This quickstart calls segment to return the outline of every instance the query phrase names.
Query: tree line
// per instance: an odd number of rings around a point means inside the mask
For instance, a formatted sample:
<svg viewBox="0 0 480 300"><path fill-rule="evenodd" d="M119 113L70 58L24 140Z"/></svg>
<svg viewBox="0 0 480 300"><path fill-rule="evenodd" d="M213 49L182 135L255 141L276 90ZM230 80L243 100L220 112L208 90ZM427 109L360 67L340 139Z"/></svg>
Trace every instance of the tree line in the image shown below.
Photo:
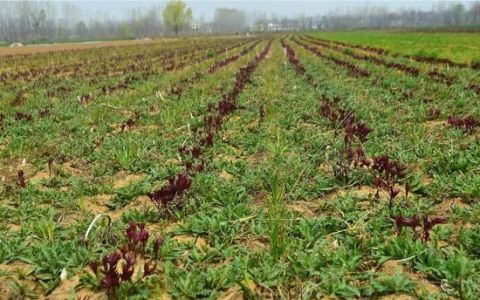
<svg viewBox="0 0 480 300"><path fill-rule="evenodd" d="M414 10L410 9L397 11L392 12L383 7L371 7L361 8L348 14L338 15L332 14L321 17L321 23L322 29L353 28L379 29L386 28L461 28L476 27L480 26L480 2L473 2L468 6L461 3L449 2L451 3L439 2L428 11Z"/></svg>
<svg viewBox="0 0 480 300"><path fill-rule="evenodd" d="M351 8L347 11L333 11L329 12L324 15L312 16L305 16L303 15L293 18L273 16L268 17L264 16L259 18L254 22L253 26L254 30L289 31L316 30L366 29L389 29L393 28L400 29L439 29L444 30L448 28L455 30L463 30L467 29L476 30L480 30L480 1L476 1L471 3L467 6L461 3L455 2L446 3L444 2L439 2L428 11L415 9L403 9L395 11L390 11L384 6L367 6Z"/></svg>
<svg viewBox="0 0 480 300"><path fill-rule="evenodd" d="M21 42L40 42L76 40L121 39L156 37L170 33L177 34L182 30L187 29L192 20L192 11L181 1L168 1L165 7L154 3L147 10L135 9L128 11L128 17L121 20L98 14L85 19L80 9L72 2L9 1L0 1L0 41Z"/></svg>
<svg viewBox="0 0 480 300"><path fill-rule="evenodd" d="M88 17L72 2L26 1L0 1L0 41L15 42L43 42L79 40L130 39L136 38L157 37L166 35L193 34L236 33L267 31L336 30L334 29L382 28L464 27L480 28L480 0L466 5L459 3L439 3L427 11L410 9L391 11L381 6L369 6L353 8L345 13L332 12L316 16L278 17L274 15L267 17L265 13L256 13L250 15L238 9L226 8L216 8L213 20L194 19L192 10L181 0L171 0L163 5L152 3L148 9L133 9L127 12L127 17L121 19L109 17L100 13Z"/></svg>

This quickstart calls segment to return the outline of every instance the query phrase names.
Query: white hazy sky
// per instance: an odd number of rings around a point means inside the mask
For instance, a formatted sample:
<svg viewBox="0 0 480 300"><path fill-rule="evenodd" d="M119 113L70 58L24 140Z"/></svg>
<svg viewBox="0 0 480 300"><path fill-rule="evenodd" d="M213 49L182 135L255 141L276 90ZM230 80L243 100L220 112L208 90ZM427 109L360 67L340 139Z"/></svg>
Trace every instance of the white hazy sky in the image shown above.
<svg viewBox="0 0 480 300"><path fill-rule="evenodd" d="M281 16L293 17L303 14L308 16L315 15L322 15L332 11L337 12L346 12L357 7L372 6L383 6L392 10L413 8L423 10L431 9L433 5L443 2L446 5L453 2L461 2L468 6L471 1L422 1L408 0L404 1L392 0L375 1L361 0L319 1L321 0L284 1L262 0L232 1L222 1L186 0L187 4L192 8L195 18L199 18L203 16L205 20L209 20L213 18L215 8L219 7L238 8L252 15L256 12L266 13L267 15L274 14ZM71 0L70 2L76 3L84 14L89 15L101 14L116 18L122 18L130 10L138 8L145 10L153 4L158 4L163 5L166 1L144 0L140 1L122 0L106 0L102 1L80 0Z"/></svg>

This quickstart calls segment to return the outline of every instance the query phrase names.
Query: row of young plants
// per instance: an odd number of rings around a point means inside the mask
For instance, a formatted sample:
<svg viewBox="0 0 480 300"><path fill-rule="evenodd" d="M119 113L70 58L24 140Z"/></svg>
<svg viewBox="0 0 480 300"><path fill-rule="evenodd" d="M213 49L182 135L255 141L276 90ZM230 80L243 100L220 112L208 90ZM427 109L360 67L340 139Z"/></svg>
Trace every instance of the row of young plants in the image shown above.
<svg viewBox="0 0 480 300"><path fill-rule="evenodd" d="M129 75L119 82L112 84L111 83L102 85L100 89L97 93L100 96L112 93L118 90L122 90L127 89L134 84L140 81L145 81L150 77L156 75L163 70L166 72L172 72L180 70L188 65L192 65L200 64L211 59L213 57L220 55L225 51L232 51L239 47L243 46L247 42L240 42L224 49L224 44L220 44L215 47L206 47L207 51L207 54L203 54L203 50L200 55L197 54L198 49L193 50L189 48L188 53L193 56L188 55L185 57L169 57L166 64L164 60L160 65L166 65L160 70L155 69L155 64L146 64L146 70L139 72L136 70L128 70L126 71ZM96 95L91 93L79 96L79 101L81 104L90 102ZM181 82L178 84L182 85L187 82Z"/></svg>
<svg viewBox="0 0 480 300"><path fill-rule="evenodd" d="M188 102L167 98L163 99L155 94L157 87L165 90L180 77L196 71L207 70L219 57L184 70L165 75L161 81L152 80L135 86L131 94L120 93L114 97L109 96L85 106L80 107L74 102L52 103L49 117L33 122L20 122L10 127L4 144L9 148L12 143L19 145L16 138L18 132L28 128L29 135L23 135L21 147L14 151L2 151L2 158L11 161L10 166L15 168L17 158L26 158L27 166L34 163L36 170L41 171L47 158L54 158L52 163L53 175L41 182L29 180L33 174L25 168L25 189L15 189L7 193L2 189L2 195L20 207L12 210L2 206L2 211L16 216L14 222L25 228L22 232L8 230L9 245L4 245L7 252L2 252L2 261L20 256L28 258L35 271L32 276L42 276L40 282L48 292L60 284L57 280L61 268L65 267L70 272L76 273L86 257L96 257L105 251L105 245L96 244L86 250L79 246L75 240L66 240L62 237L83 235L90 221L89 212L82 207L82 198L104 193L113 193L112 206L121 201L132 201L139 195L143 195L153 188L148 182L161 179L168 172L173 172L174 168L161 157L159 165L159 155L170 155L170 147L178 153L175 146L183 137L169 136L173 133L178 135L177 126L190 120L190 112L205 106L204 101L217 90L216 86L228 88L231 66L205 80L200 80L187 94ZM30 246L33 250L43 249L51 255L52 259L46 259L42 256L32 258L31 253L23 252L20 244L31 229L29 224L38 222L37 214L49 215L43 221L50 227L54 224L53 240L46 241L42 236ZM112 188L109 183L116 172L124 170L135 172L145 172L149 175L145 180L123 188ZM67 217L77 213L79 220L68 226L56 218L65 213ZM74 160L73 168L87 172L79 174L69 174L61 164ZM125 210L122 223L137 217L139 212ZM36 152L35 142L46 141L45 149L49 152ZM34 111L36 106L48 106L40 103L27 103L24 111ZM35 215L31 215L31 210L27 209L32 202L41 203ZM158 123L159 129L152 132L144 128ZM69 254L72 247L80 249L78 255L73 257ZM125 125L124 131L116 132L115 124ZM128 118L133 118L135 124L128 128ZM55 203L46 205L54 193ZM131 149L137 148L141 151L131 153ZM155 105L154 115L149 109ZM51 263L53 258L57 258L57 263ZM246 58L241 58L239 62L244 63ZM57 126L52 120L60 121ZM144 287L143 282L135 285ZM157 113L157 107L163 108ZM95 122L95 115L100 118Z"/></svg>
<svg viewBox="0 0 480 300"><path fill-rule="evenodd" d="M458 165L458 157L469 156L479 150L472 142L471 134L466 135L460 131L437 128L444 136L457 141L459 145L448 150L442 142L431 141L440 138L430 136L429 132L421 130L417 132L408 130L408 122L422 122L422 115L432 104L411 100L408 107L402 102L398 102L389 97L388 92L369 84L368 80L359 78L340 82L341 75L336 73L333 67L317 64L312 59L304 57L304 65L328 82L329 88L345 94L345 98L357 98L362 100L345 101L347 105L351 106L369 120L375 130L369 134L368 144L371 149L367 152L382 153L386 147L393 153L404 158L415 172L408 172L403 182L408 182L413 192L396 194L397 203L395 207L392 222L397 224L397 229L411 227L411 235L400 235L408 238L395 238L386 244L392 245L398 242L405 243L403 247L417 247L429 255L438 257L435 263L426 262L417 250L394 256L400 260L415 255L411 262L405 263L415 270L423 273L438 286L447 284L452 289L439 288L438 292L466 299L474 299L477 290L478 278L474 276L478 255L471 247L471 238L476 235L477 228L470 229L471 224L475 219L472 215L478 208L474 199L479 195L471 189L476 182L470 177L474 171L472 167ZM410 239L423 241L431 238L431 225L444 222L448 214L448 223L438 226L435 239L421 246ZM452 197L462 197L459 204L449 207L450 214L437 208L450 203ZM432 183L423 183L418 171L429 172L434 179ZM444 164L448 164L451 173L443 173ZM449 244L449 252L442 246L438 246L439 242ZM424 154L429 158L418 168L418 161L424 160ZM411 146L410 140L415 141L415 149L412 153ZM461 203L469 203L473 206L463 207ZM405 117L398 115L392 119L400 110ZM461 271L455 265L461 261ZM467 268L463 265L468 262L472 266ZM451 109L447 102L444 110ZM465 173L457 173L460 167ZM369 182L375 184L374 178ZM454 186L456 193L451 191ZM389 213L386 217L391 218ZM365 180L354 177L358 180Z"/></svg>
<svg viewBox="0 0 480 300"><path fill-rule="evenodd" d="M194 135L194 139L191 146L181 146L179 150L185 169L180 173L168 178L168 185L159 190L154 191L148 195L155 204L162 215L171 215L172 209L181 207L183 193L192 186L190 176L205 169L205 161L204 154L208 148L212 146L221 133L222 124L228 115L239 108L237 101L238 97L247 83L251 75L258 65L265 57L269 51L272 43L271 40L266 47L235 75L235 81L233 89L229 92L222 96L222 100L215 104L210 104L203 118L203 122L202 126L192 128Z"/></svg>
<svg viewBox="0 0 480 300"><path fill-rule="evenodd" d="M194 139L191 146L182 145L178 150L182 158L183 170L176 175L171 176L167 179L168 183L160 189L149 192L148 196L156 206L161 217L166 218L172 217L175 212L183 208L184 204L184 194L190 189L194 175L199 172L203 172L208 164L208 157L205 157L208 148L213 146L215 139L220 138L222 124L227 116L238 108L236 101L252 73L258 65L265 57L270 48L271 41L266 47L235 75L235 83L233 89L222 97L218 103L209 105L201 127L192 129L194 133ZM121 248L119 252L114 252L105 256L103 260L103 267L101 271L104 276L102 280L102 288L106 289L110 298L115 299L123 282L131 284L136 258L131 249L136 246L130 246ZM145 226L132 223L126 233L130 240L139 240L141 244L141 249L144 249L148 238L148 231L144 231L140 236L147 237L137 239L135 226ZM143 278L153 273L155 262L146 261L143 274ZM122 265L124 272L114 272L122 258L128 263ZM158 251L161 240L157 239L154 245L154 257ZM99 272L95 267L95 272Z"/></svg>
<svg viewBox="0 0 480 300"><path fill-rule="evenodd" d="M337 135L337 130L343 129L343 144L341 152L334 168L335 176L341 178L347 182L353 168L358 168L372 173L374 185L377 191L375 196L378 200L380 196L380 190L384 190L388 195L388 208L390 217L394 219L397 227L401 230L401 227L410 226L414 228L420 226L420 220L418 216L407 218L401 215L393 216L393 209L394 201L400 193L398 186L405 177L407 168L400 163L391 159L388 155L384 155L368 158L365 153L364 145L373 129L370 128L356 117L354 111L349 111L339 107L337 103L343 102L338 96L333 100L328 98L326 95L322 95L321 115L330 121ZM423 240L427 242L429 235L429 231L436 225L446 222L446 217L430 217L423 215ZM304 76L304 68L296 57L295 52L290 46L283 41L283 45L286 51L289 62L294 65L296 70L299 75ZM411 187L406 182L404 192L407 201ZM311 84L311 75L305 78Z"/></svg>
<svg viewBox="0 0 480 300"><path fill-rule="evenodd" d="M462 129L467 132L472 132L475 128L479 126L479 121L476 117L472 115L463 116L449 115L447 123L453 127L457 128ZM382 65L388 68L392 68L404 71L408 74L415 76L415 77L419 75L419 69L407 66L403 64L387 62L379 58L371 56L365 56L360 55L358 56L352 53L347 53L347 55L351 56L358 59L361 57L376 64ZM338 52L345 53L335 47L333 48L326 42L317 42L311 39L302 39L307 42L309 42ZM445 83L449 85L453 84L453 78L452 81L448 80L445 82L444 77L439 77L441 78L439 82ZM312 52L314 48L307 48ZM412 94L408 94L407 97L412 97ZM433 78L438 81L438 77ZM452 84L448 84L449 81Z"/></svg>
<svg viewBox="0 0 480 300"><path fill-rule="evenodd" d="M189 85L199 80L208 74L212 74L217 72L221 69L233 63L242 57L246 55L252 51L261 41L254 41L253 44L243 49L238 53L227 57L221 60L216 62L210 66L207 72L196 72L189 77L184 78L170 88L169 94L178 97L180 97L185 88Z"/></svg>
<svg viewBox="0 0 480 300"><path fill-rule="evenodd" d="M455 62L447 58L432 57L415 55L404 55L397 53L393 53L387 50L382 48L369 46L359 45L337 41L317 38L319 40L341 46L345 47L352 48L364 51L379 55L389 55L393 57L401 57L414 60L418 62L424 62L429 64L444 65L451 67L466 68L471 68L475 70L480 69L480 64L476 62L472 62L472 64L461 63Z"/></svg>
<svg viewBox="0 0 480 300"><path fill-rule="evenodd" d="M308 36L302 39L314 44L349 56L357 60L361 60L371 62L374 64L398 70L412 76L418 76L421 74L421 70L417 67L407 65L399 62L387 60L380 55L370 54L370 55L353 52L353 50L344 45L339 46L334 43L323 40L319 40ZM429 77L431 80L451 86L456 83L463 84L459 79L435 68L430 70L427 70L425 75ZM465 85L478 94L478 84L473 81Z"/></svg>
<svg viewBox="0 0 480 300"><path fill-rule="evenodd" d="M196 173L192 187L195 204L181 221L181 231L209 243L205 247L197 246L183 256L178 264L185 265L184 269L175 268L168 274L170 286L169 293L173 298L231 297L236 296L259 298L279 297L284 294L297 299L301 294L289 288L305 270L294 266L295 256L305 252L297 250L305 244L298 236L301 227L310 225L306 219L300 225L288 209L287 194L306 160L308 146L302 144L306 141L319 142L296 125L302 118L302 114L310 115L303 93L298 83L303 83L284 67L280 44L277 39L272 45L271 53L252 78L249 84L239 96L237 105L243 108L222 123L222 143L216 142L212 149L216 154L205 173ZM301 193L304 188L302 179L298 191L292 194ZM297 264L306 260L298 258ZM312 92L308 96L311 103Z"/></svg>
<svg viewBox="0 0 480 300"><path fill-rule="evenodd" d="M119 82L115 82L103 85L98 89L96 93L88 93L77 96L78 104L88 104L95 99L97 99L106 95L112 95L112 93L127 89L140 81L146 80L156 74L156 72L152 72L148 73L131 73ZM69 93L75 91L71 88L64 89L64 87L69 85L69 81L58 88L63 92L58 96L54 91L50 90L47 83L45 83L45 88L47 88L46 94L49 98L56 96L63 98L68 97ZM11 102L11 106L19 106L25 101L24 92L22 92L15 97ZM33 116L30 114L17 112L17 117L14 119L32 120ZM205 56L195 62L194 65L200 65L204 62L210 60L210 57ZM49 113L49 108L43 108L40 113L39 117L47 117ZM232 46L231 50L241 46L244 43L240 43ZM222 52L223 47L217 47L217 52ZM181 64L185 66L185 62ZM111 79L107 80L111 82Z"/></svg>
<svg viewBox="0 0 480 300"><path fill-rule="evenodd" d="M112 71L105 67L105 62L101 65L94 68L86 68L91 72L94 70L98 70L96 74L91 74L87 76L88 84L93 85L100 86L97 93L86 93L78 96L79 103L89 103L96 94L106 94L119 89L126 89L137 82L145 80L163 71L170 72L179 70L189 64L198 64L222 53L225 49L223 43L216 43L203 46L204 50L200 51L196 48L187 46L180 50L185 53L179 56L176 54L177 50L171 50L166 53L162 54L163 59L155 63L151 60L146 60L134 63L121 67L121 71L115 71L115 77L121 80L112 80L110 75ZM60 81L60 85L54 89L51 88L52 83L50 79L43 77L47 80L30 84L30 88L24 86L15 92L15 96L11 103L15 106L21 105L26 100L26 96L29 92L41 89L46 89L46 96L51 97L57 96L64 97L70 91L71 79L78 82L78 78L69 79L69 81L65 81L65 77ZM232 50L243 45L249 41L243 41L232 45L228 49ZM113 64L116 68L120 68L121 64Z"/></svg>
<svg viewBox="0 0 480 300"><path fill-rule="evenodd" d="M42 56L44 60L59 62L53 66L47 65L40 60L41 65L37 68L29 66L33 63L28 58L20 63L16 62L11 65L9 69L24 68L17 71L11 70L0 75L1 80L7 82L7 79L22 80L30 81L43 76L72 75L77 78L129 71L147 63L160 63L168 68L173 68L175 64L174 60L184 57L192 57L207 51L213 47L225 44L225 40L218 39L212 43L201 40L190 42L182 41L171 44L166 44L162 42L145 47L141 45L118 47L123 54L117 55L112 55L113 51L106 51L102 52L97 49L78 51L79 53L75 55L76 61L72 61L71 64L66 63L71 57L72 51L61 53L56 57L52 58L52 54L35 56L31 59L39 60ZM248 39L242 39L235 42L243 42L248 42ZM67 59L64 54L69 54Z"/></svg>
<svg viewBox="0 0 480 300"><path fill-rule="evenodd" d="M478 278L474 275L478 258L476 252L472 250L471 237L475 236L476 230L462 224L453 235L453 240L444 236L445 230L451 230L460 219L464 222L475 222L471 214L478 210L478 206L474 206L464 209L457 207L452 208L452 214L445 213L445 211L437 212L434 205L442 201L441 194L433 194L431 189L426 194L424 188L418 188L417 175L410 171L416 170L415 166L408 166L409 172L402 175L401 166L389 159L380 155L364 162L361 158L357 164L361 169L352 169L353 173L350 182L363 182L385 190L388 200L394 200L392 213L387 209L387 215L378 211L390 206L369 203L375 214L386 216L386 224L394 224L399 236L394 238L387 238L381 248L386 249L395 245L400 244L413 250L400 253L391 252L386 255L391 255L400 261L409 258L405 264L420 273L438 285L437 291L431 291L427 293L436 293L436 297L451 295L465 299L474 299L478 290L477 286ZM318 76L329 83L317 81L317 86L325 88L329 91L355 90L352 84L333 84L332 89L328 86L335 82L334 67L325 67L315 73L310 73L316 68L312 66L312 59L304 59L304 66L308 66L306 73L313 77ZM373 146L370 150L363 152L372 152L381 153L385 147L391 149L390 143L401 143L401 137L390 140L382 126L367 135L373 135L373 139L368 139L367 144ZM337 100L349 106L353 105L358 107L363 115L371 118L375 115L375 111L366 112L363 108L368 103L356 103L351 100ZM331 105L323 105L322 110L327 115L342 115L341 111L333 110ZM417 291L408 291L421 298L427 296L426 291L420 292L418 288L423 284L417 283ZM337 157L344 153L344 147L348 134L344 131L344 143L340 151L333 156ZM434 262L429 260L417 251L438 257ZM452 246L451 251L439 246L439 242L445 242ZM387 184L396 181L403 182L405 188L403 193L398 184ZM364 178L365 171L374 173L368 179ZM394 123L399 129L406 125L399 123ZM431 232L434 227L436 233L433 241ZM376 195L369 195L369 201L376 199ZM378 140L378 134L387 135L382 139ZM381 265L386 259L377 257ZM365 84L362 79L354 79L361 84ZM464 267L466 262L470 263L472 267ZM370 168L361 165L363 164L370 164ZM408 234L405 234L405 228L409 228ZM380 149L376 144L384 145ZM351 164L351 168L355 168L355 164ZM379 123L377 119L373 124ZM331 114L332 109L335 113Z"/></svg>
<svg viewBox="0 0 480 300"><path fill-rule="evenodd" d="M149 58L146 54L140 54L133 46L128 47L119 47L123 51L130 50L130 53L126 52L122 55L111 56L107 54L116 53L113 51L106 51L107 55L103 54L97 50L88 50L78 51L77 55L71 55L74 51L64 52L60 52L56 54L41 54L26 58L23 62L18 61L12 62L8 69L10 71L2 73L1 78L6 83L7 79L31 81L40 77L47 76L65 75L74 74L78 76L84 73L93 75L93 72L98 72L99 65L104 69L113 71L118 68L127 66L135 61L143 62ZM170 49L164 47L143 47L149 49L156 49L150 55L156 60L168 57L179 51L181 52L185 45L182 43L178 43ZM52 66L44 63L47 59L56 63ZM78 61L68 61L73 56Z"/></svg>
<svg viewBox="0 0 480 300"><path fill-rule="evenodd" d="M53 108L50 104L50 108L43 108L38 111L37 115L17 111L11 120L1 113L1 119L2 131L18 122L22 123L35 121L37 119L41 119L50 118L54 112L52 112ZM140 125L141 116L139 111L135 111L130 114L128 118L119 125L123 133L126 130L131 130L138 125ZM89 94L85 96L80 97L79 104L89 104L93 97ZM23 171L19 170L16 182L22 182L21 186L24 186L26 181ZM211 64L208 70L212 68L211 66L217 65L218 61L211 62L202 60L197 65L206 64ZM172 74L174 81L178 81L178 84L185 84L184 80L177 80L178 74ZM109 97L113 95L109 93L107 93L99 95L104 97L108 94ZM241 50L242 56L248 53L243 50ZM50 160L53 158L49 158L49 169L50 171L51 164ZM97 147L101 145L101 141L96 143ZM197 70L193 74L200 74ZM99 98L98 101L103 102L103 99ZM222 68L217 68L216 72L220 70ZM233 55L238 59L237 54ZM251 47L246 48L251 50ZM228 64L226 64L221 67L224 67ZM167 83L168 86L171 83ZM197 64L192 65L196 66ZM209 74L215 73L213 72Z"/></svg>
<svg viewBox="0 0 480 300"><path fill-rule="evenodd" d="M321 52L318 48L314 47L312 47L301 41L295 38L291 39L297 44L301 46L317 56L318 57L324 59L329 60L335 63L336 65L344 67L348 70L350 75L352 76L361 77L369 77L372 75L371 74L368 70L362 69L355 65L347 61L343 60L331 55L326 55Z"/></svg>
<svg viewBox="0 0 480 300"><path fill-rule="evenodd" d="M414 76L418 76L421 71L417 68L394 62L388 62L378 57L374 56L365 55L357 54L352 52L352 53L347 52L347 54L356 59L366 60L378 65L382 65L386 67L396 69L398 70ZM341 48L337 46L333 46L326 42L318 41L314 39L310 38L301 37L302 40L306 41L325 48L331 49L338 52L343 52Z"/></svg>

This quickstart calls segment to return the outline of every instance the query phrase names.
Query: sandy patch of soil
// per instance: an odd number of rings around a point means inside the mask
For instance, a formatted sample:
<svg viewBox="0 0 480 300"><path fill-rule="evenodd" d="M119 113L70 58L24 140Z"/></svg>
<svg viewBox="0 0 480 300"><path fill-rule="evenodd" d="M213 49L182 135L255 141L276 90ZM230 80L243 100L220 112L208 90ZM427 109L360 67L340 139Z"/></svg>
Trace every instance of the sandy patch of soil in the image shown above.
<svg viewBox="0 0 480 300"><path fill-rule="evenodd" d="M114 181L114 185L113 185L115 189L119 189L127 186L142 180L145 176L142 174L126 174L122 172L115 177L117 177Z"/></svg>
<svg viewBox="0 0 480 300"><path fill-rule="evenodd" d="M429 295L436 294L440 293L441 291L440 287L435 285L427 280L424 276L418 273L411 272L408 268L404 267L400 262L394 260L390 260L385 262L379 271L384 273L388 275L393 275L396 273L400 273L404 275L409 279L414 282L417 286L417 291L421 294ZM396 298L386 298L389 299L398 299ZM390 295L393 296L398 296L396 295Z"/></svg>
<svg viewBox="0 0 480 300"><path fill-rule="evenodd" d="M287 205L288 209L296 212L303 216L305 218L309 218L307 219L313 218L317 216L318 203L310 201L305 201L301 200L299 201L295 201L292 203Z"/></svg>
<svg viewBox="0 0 480 300"><path fill-rule="evenodd" d="M156 209L155 205L153 203L148 196L139 196L137 199L131 202L127 205L124 207L120 209L108 212L107 213L112 219L114 221L120 219L123 213L128 211L132 209L138 209L138 210L147 208Z"/></svg>
<svg viewBox="0 0 480 300"><path fill-rule="evenodd" d="M468 209L469 205L463 202L461 198L454 198L452 199L448 199L444 200L441 204L437 206L437 214L442 215L447 215L453 211L453 209L458 208L462 209L467 207Z"/></svg>
<svg viewBox="0 0 480 300"><path fill-rule="evenodd" d="M91 197L87 197L82 200L80 204L80 206L83 210L88 211L94 214L106 213L110 209L106 206L110 201L113 195L103 194Z"/></svg>
<svg viewBox="0 0 480 300"><path fill-rule="evenodd" d="M236 285L221 293L217 299L220 300L242 300L247 299L244 295L242 288L238 285ZM253 294L256 288L256 284L251 280L247 280L243 282L244 286L248 287Z"/></svg>
<svg viewBox="0 0 480 300"><path fill-rule="evenodd" d="M224 170L221 170L219 174L219 178L224 179L222 180L228 181L232 180L234 176L228 172Z"/></svg>
<svg viewBox="0 0 480 300"><path fill-rule="evenodd" d="M200 237L194 237L188 234L182 234L173 237L172 240L176 241L180 243L193 243L195 246L196 247L200 249L206 249L210 248L207 242L204 238Z"/></svg>
<svg viewBox="0 0 480 300"><path fill-rule="evenodd" d="M33 271L33 267L30 265L20 261L15 261L7 265L5 264L0 264L0 269L8 273L8 275L2 276L2 280L0 282L0 291L1 299L24 299L20 298L16 294L14 289L12 289L12 284L16 283L21 285L28 292L33 295L38 295L42 293L42 289L34 280L30 279L24 279L27 277L31 277L30 273Z"/></svg>

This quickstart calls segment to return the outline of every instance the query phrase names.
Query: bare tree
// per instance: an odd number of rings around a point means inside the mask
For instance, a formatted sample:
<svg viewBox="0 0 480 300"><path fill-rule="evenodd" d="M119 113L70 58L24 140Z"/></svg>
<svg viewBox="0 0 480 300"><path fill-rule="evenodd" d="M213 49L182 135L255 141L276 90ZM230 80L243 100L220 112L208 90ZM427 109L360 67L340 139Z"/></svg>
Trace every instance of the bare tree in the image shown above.
<svg viewBox="0 0 480 300"><path fill-rule="evenodd" d="M480 24L480 2L477 1L477 2L472 3L470 10L470 15L471 23L474 24Z"/></svg>
<svg viewBox="0 0 480 300"><path fill-rule="evenodd" d="M44 22L46 18L46 15L45 10L41 9L38 13L36 12L31 16L34 29L34 40L35 42L38 37L40 29Z"/></svg>

